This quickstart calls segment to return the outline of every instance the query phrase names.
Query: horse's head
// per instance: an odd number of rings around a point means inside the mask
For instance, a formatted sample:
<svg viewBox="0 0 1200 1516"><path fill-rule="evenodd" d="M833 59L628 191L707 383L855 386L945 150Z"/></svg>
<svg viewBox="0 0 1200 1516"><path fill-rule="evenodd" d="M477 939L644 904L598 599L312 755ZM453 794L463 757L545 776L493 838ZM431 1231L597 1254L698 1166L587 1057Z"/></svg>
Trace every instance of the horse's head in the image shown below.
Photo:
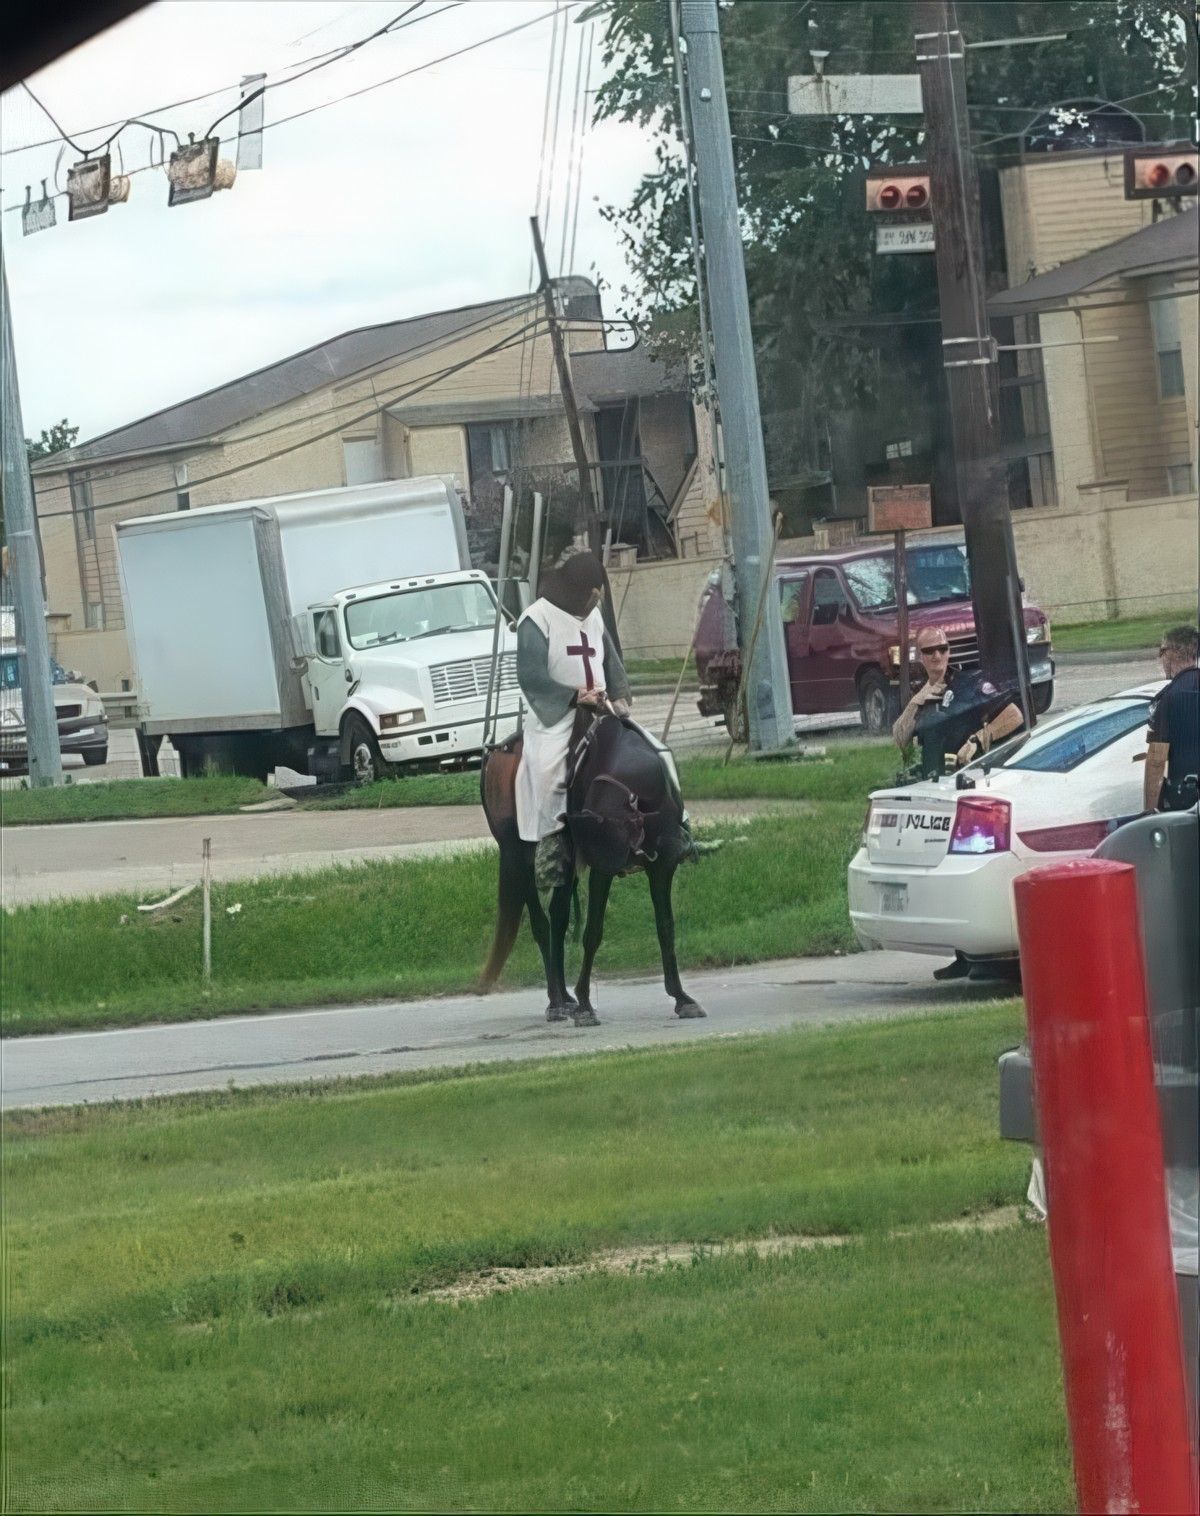
<svg viewBox="0 0 1200 1516"><path fill-rule="evenodd" d="M682 815L660 757L641 730L614 715L602 715L585 731L569 783L568 816L571 833L581 862L602 872L617 875L639 866L640 856L656 855L664 829L676 833Z"/></svg>

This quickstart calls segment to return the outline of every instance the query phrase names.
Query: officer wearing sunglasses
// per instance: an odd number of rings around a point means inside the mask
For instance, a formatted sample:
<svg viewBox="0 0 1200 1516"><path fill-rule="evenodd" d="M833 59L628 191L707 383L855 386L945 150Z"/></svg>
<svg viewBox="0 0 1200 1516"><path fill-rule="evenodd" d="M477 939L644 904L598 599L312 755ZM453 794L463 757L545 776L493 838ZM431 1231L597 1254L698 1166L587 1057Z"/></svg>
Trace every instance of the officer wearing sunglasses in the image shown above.
<svg viewBox="0 0 1200 1516"><path fill-rule="evenodd" d="M921 749L921 777L928 778L945 772L947 766L960 767L989 751L992 745L1019 730L1024 722L1012 690L999 687L980 672L950 668L948 637L942 628L925 626L917 635L917 652L927 677L893 725L893 738L902 750L916 737Z"/></svg>
<svg viewBox="0 0 1200 1516"><path fill-rule="evenodd" d="M1200 637L1195 627L1179 626L1164 633L1158 654L1168 683L1151 705L1144 779L1144 809L1166 811L1190 809L1197 801L1200 764L1200 670L1197 665Z"/></svg>

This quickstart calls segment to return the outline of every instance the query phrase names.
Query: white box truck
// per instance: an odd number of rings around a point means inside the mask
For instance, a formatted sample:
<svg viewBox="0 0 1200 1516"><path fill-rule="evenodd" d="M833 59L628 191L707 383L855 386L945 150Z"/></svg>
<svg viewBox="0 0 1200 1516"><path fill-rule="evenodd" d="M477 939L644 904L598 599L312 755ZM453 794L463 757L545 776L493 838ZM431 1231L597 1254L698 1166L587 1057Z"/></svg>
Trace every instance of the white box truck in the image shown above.
<svg viewBox="0 0 1200 1516"><path fill-rule="evenodd" d="M364 782L397 769L444 767L474 761L481 753L497 616L496 594L486 575L471 568L460 501L451 477L432 477L316 491L127 520L115 526L127 631L137 679L143 769L155 773L158 745L169 736L185 776L213 770L263 776L279 764L321 778L355 777ZM501 739L519 722L514 633L508 617L501 616L492 702Z"/></svg>

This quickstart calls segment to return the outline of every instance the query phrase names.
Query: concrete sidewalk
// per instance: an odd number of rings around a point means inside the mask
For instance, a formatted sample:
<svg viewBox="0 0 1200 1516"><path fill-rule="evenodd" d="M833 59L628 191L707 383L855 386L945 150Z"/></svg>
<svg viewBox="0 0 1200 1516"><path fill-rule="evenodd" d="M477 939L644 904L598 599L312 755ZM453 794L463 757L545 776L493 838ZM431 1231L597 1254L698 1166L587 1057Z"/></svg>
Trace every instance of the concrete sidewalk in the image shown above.
<svg viewBox="0 0 1200 1516"><path fill-rule="evenodd" d="M544 993L536 987L482 997L466 996L245 1016L139 1028L10 1039L1 1043L0 1104L4 1110L142 1098L186 1092L287 1083L643 1047L660 1047L802 1026L902 1017L930 1010L963 1010L1013 993L1005 984L935 983L930 975L938 960L908 953L876 952L845 956L785 960L731 969L684 974L686 986L708 1011L707 1020L679 1020L658 979L600 980L595 997L601 1025L593 1030L544 1021Z"/></svg>

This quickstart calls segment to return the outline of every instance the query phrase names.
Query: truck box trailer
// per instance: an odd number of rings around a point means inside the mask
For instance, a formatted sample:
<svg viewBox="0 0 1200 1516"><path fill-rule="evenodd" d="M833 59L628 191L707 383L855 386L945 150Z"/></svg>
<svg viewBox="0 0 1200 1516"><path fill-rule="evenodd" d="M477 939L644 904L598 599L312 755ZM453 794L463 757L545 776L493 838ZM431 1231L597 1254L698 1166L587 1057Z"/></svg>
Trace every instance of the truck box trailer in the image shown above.
<svg viewBox="0 0 1200 1516"><path fill-rule="evenodd" d="M279 764L327 778L352 770L365 780L397 766L431 766L476 758L482 748L497 607L487 576L471 569L462 512L452 478L433 477L267 498L123 521L115 529L128 634L138 681L139 727L144 763L152 768L158 742L169 735L186 774L214 769L263 775ZM515 639L502 616L492 700L503 736L516 725Z"/></svg>

